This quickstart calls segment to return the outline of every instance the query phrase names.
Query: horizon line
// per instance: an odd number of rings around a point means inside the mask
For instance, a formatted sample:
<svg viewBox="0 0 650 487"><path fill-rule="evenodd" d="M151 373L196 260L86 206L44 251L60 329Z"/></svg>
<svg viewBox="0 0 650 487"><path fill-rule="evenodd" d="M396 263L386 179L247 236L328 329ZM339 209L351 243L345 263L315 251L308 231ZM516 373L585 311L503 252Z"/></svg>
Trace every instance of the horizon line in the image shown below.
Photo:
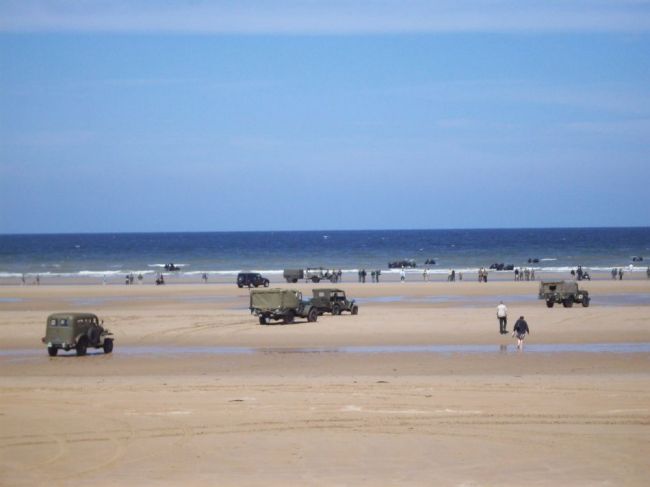
<svg viewBox="0 0 650 487"><path fill-rule="evenodd" d="M389 232L400 231L465 231L508 230L579 230L610 229L650 229L650 225L623 225L621 226L565 226L549 227L545 226L541 227L485 227L463 228L459 227L453 228L415 228L355 229L323 229L289 230L283 229L277 230L192 230L186 231L182 230L162 231L110 231L88 232L36 232L4 233L0 232L0 237L23 236L100 235L113 235L117 234L128 235L165 234L195 234L218 233L287 233L356 232L378 232L385 231Z"/></svg>

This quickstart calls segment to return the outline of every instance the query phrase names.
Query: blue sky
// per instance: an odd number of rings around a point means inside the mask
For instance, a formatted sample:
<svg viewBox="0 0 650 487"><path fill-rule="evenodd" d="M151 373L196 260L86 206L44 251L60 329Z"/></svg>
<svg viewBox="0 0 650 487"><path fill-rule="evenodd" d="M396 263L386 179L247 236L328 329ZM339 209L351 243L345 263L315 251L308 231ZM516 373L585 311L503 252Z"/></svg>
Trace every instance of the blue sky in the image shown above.
<svg viewBox="0 0 650 487"><path fill-rule="evenodd" d="M129 1L0 1L0 233L57 232L413 228L453 228L650 225L650 1L603 0L527 1L493 0L422 1L414 0L233 2Z"/></svg>

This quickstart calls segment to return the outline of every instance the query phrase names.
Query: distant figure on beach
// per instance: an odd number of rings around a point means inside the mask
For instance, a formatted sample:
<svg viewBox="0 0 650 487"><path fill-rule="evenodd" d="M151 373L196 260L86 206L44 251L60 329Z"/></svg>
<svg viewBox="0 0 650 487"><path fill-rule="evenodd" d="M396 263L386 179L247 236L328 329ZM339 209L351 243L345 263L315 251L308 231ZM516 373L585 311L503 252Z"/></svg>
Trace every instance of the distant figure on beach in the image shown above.
<svg viewBox="0 0 650 487"><path fill-rule="evenodd" d="M519 270L517 267L514 271L514 280L517 281L519 280Z"/></svg>
<svg viewBox="0 0 650 487"><path fill-rule="evenodd" d="M139 284L142 284L143 280L143 276L140 272L137 277Z"/></svg>
<svg viewBox="0 0 650 487"><path fill-rule="evenodd" d="M203 273L202 275L202 279L204 283L207 283L208 281L208 277L207 273Z"/></svg>
<svg viewBox="0 0 650 487"><path fill-rule="evenodd" d="M500 330L500 334L504 334L508 333L507 328L507 308L505 304L501 301L497 308L497 317L499 322Z"/></svg>
<svg viewBox="0 0 650 487"><path fill-rule="evenodd" d="M24 272L21 276L21 284L24 285L25 285L26 280Z"/></svg>
<svg viewBox="0 0 650 487"><path fill-rule="evenodd" d="M361 270L361 282L363 283L367 282L366 281L367 272L365 268Z"/></svg>
<svg viewBox="0 0 650 487"><path fill-rule="evenodd" d="M400 281L403 282L405 281L405 271L403 266L400 271Z"/></svg>
<svg viewBox="0 0 650 487"><path fill-rule="evenodd" d="M458 273L458 277L461 282L463 280L463 276L462 272L459 271Z"/></svg>
<svg viewBox="0 0 650 487"><path fill-rule="evenodd" d="M40 285L40 276L38 273L36 276L35 282L37 286Z"/></svg>
<svg viewBox="0 0 650 487"><path fill-rule="evenodd" d="M487 283L488 272L487 269L483 268L482 267L479 271L479 282L482 282ZM520 273L520 277L521 279L521 275Z"/></svg>
<svg viewBox="0 0 650 487"><path fill-rule="evenodd" d="M648 279L650 279L650 265L648 268L647 266L646 274Z"/></svg>
<svg viewBox="0 0 650 487"><path fill-rule="evenodd" d="M160 273L158 278L155 280L155 284L158 285L163 285L165 284L164 277L162 273Z"/></svg>
<svg viewBox="0 0 650 487"><path fill-rule="evenodd" d="M532 269L530 271L530 280L534 281L535 279L535 271L536 270Z"/></svg>
<svg viewBox="0 0 650 487"><path fill-rule="evenodd" d="M530 334L529 328L527 323L524 318L524 316L520 316L516 323L515 323L512 336L517 338L517 347L519 350L523 350L524 339L526 334Z"/></svg>
<svg viewBox="0 0 650 487"><path fill-rule="evenodd" d="M428 281L428 269L426 266L423 271L423 281Z"/></svg>
<svg viewBox="0 0 650 487"><path fill-rule="evenodd" d="M615 280L617 276L617 270L616 268L612 268L611 273L612 279L614 279Z"/></svg>
<svg viewBox="0 0 650 487"><path fill-rule="evenodd" d="M377 269L375 272L376 278L376 282L379 283L379 279L381 274L381 270Z"/></svg>
<svg viewBox="0 0 650 487"><path fill-rule="evenodd" d="M623 278L623 269L621 268L619 268L618 273L619 280L622 280Z"/></svg>

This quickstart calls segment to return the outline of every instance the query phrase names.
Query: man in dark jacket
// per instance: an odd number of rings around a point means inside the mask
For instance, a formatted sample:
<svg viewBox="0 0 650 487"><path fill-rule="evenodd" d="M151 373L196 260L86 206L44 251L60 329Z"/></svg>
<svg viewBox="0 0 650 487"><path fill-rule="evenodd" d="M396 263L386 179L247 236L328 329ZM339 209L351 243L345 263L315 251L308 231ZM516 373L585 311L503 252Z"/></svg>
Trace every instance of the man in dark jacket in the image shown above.
<svg viewBox="0 0 650 487"><path fill-rule="evenodd" d="M518 349L523 350L523 344L526 334L530 334L529 328L527 323L524 318L524 316L520 316L520 318L515 323L512 335L514 337L516 336L518 341L517 346Z"/></svg>

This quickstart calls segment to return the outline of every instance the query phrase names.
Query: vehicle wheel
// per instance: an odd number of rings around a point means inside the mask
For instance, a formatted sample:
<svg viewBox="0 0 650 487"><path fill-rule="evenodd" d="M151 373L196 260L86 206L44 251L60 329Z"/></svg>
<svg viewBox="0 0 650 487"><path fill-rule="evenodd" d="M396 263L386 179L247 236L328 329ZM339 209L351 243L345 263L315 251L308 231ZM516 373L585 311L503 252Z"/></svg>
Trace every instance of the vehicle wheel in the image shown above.
<svg viewBox="0 0 650 487"><path fill-rule="evenodd" d="M239 289L243 288L243 285L242 284L237 284L238 288L241 288Z"/></svg>
<svg viewBox="0 0 650 487"><path fill-rule="evenodd" d="M112 352L113 348L113 339L112 339L108 338L110 339L105 339L103 345L103 349L105 354L109 354Z"/></svg>
<svg viewBox="0 0 650 487"><path fill-rule="evenodd" d="M263 316L259 316L259 324L262 325L266 325L268 323L266 318Z"/></svg>
<svg viewBox="0 0 650 487"><path fill-rule="evenodd" d="M82 356L86 355L87 350L88 342L87 338L83 337L79 340L79 341L76 346L76 352L77 356Z"/></svg>
<svg viewBox="0 0 650 487"><path fill-rule="evenodd" d="M295 315L293 310L290 310L284 315L283 319L283 323L286 324L292 323L294 320Z"/></svg>
<svg viewBox="0 0 650 487"><path fill-rule="evenodd" d="M590 303L590 298L588 297L583 297L582 304L583 307L588 307Z"/></svg>
<svg viewBox="0 0 650 487"><path fill-rule="evenodd" d="M358 306L354 305L352 308L351 313L353 315L357 315L358 313Z"/></svg>
<svg viewBox="0 0 650 487"><path fill-rule="evenodd" d="M340 315L341 313L341 309L339 305L338 304L334 304L332 307L332 315Z"/></svg>
<svg viewBox="0 0 650 487"><path fill-rule="evenodd" d="M58 350L58 348L56 347L48 347L48 352L49 356L53 357L57 356Z"/></svg>
<svg viewBox="0 0 650 487"><path fill-rule="evenodd" d="M554 302L549 300L550 301L546 301L546 304L548 308L553 308L554 304Z"/></svg>
<svg viewBox="0 0 650 487"><path fill-rule="evenodd" d="M565 308L569 308L573 306L573 300L571 299L566 299L565 301L564 299L563 305Z"/></svg>
<svg viewBox="0 0 650 487"><path fill-rule="evenodd" d="M298 280L296 279L294 279L290 282L295 283L297 283Z"/></svg>
<svg viewBox="0 0 650 487"><path fill-rule="evenodd" d="M318 317L318 311L316 308L312 308L309 312L308 317L308 322L316 322Z"/></svg>
<svg viewBox="0 0 650 487"><path fill-rule="evenodd" d="M270 282L267 280L265 280L263 285L265 286L263 287L269 287Z"/></svg>
<svg viewBox="0 0 650 487"><path fill-rule="evenodd" d="M319 283L320 279L316 276L313 276L311 279L313 283Z"/></svg>

